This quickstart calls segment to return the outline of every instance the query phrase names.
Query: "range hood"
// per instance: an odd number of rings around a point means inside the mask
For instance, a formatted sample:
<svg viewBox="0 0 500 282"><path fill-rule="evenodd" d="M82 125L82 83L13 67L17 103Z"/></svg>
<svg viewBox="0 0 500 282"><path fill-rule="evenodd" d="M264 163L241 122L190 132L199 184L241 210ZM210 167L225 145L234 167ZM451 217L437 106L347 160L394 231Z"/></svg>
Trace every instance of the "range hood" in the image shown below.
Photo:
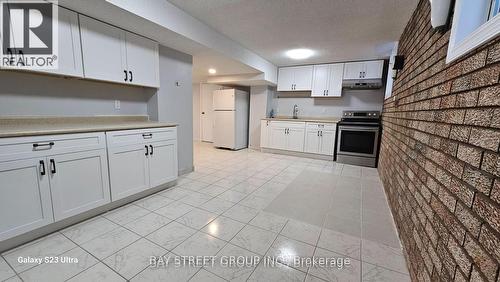
<svg viewBox="0 0 500 282"><path fill-rule="evenodd" d="M346 79L348 80L343 80L342 85L343 88L350 89L377 89L382 88L382 79Z"/></svg>

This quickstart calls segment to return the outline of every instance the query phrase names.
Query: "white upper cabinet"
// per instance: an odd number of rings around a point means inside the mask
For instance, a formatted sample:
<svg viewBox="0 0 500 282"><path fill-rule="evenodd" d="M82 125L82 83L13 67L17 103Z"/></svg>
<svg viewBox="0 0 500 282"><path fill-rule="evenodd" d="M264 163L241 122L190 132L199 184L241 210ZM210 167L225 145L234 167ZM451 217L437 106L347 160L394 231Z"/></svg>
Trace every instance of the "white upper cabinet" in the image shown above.
<svg viewBox="0 0 500 282"><path fill-rule="evenodd" d="M369 61L365 62L365 71L364 78L367 79L378 79L382 78L383 72L384 61L383 60L379 60L377 61Z"/></svg>
<svg viewBox="0 0 500 282"><path fill-rule="evenodd" d="M57 60L58 67L55 69L32 69L9 67L18 70L42 73L73 77L83 77L82 54L78 18L78 14L74 12L58 6L58 37Z"/></svg>
<svg viewBox="0 0 500 282"><path fill-rule="evenodd" d="M115 82L120 83L127 83L128 77L126 62L125 31L85 16L79 15L80 21L82 44L83 60L85 72L85 78Z"/></svg>
<svg viewBox="0 0 500 282"><path fill-rule="evenodd" d="M136 85L140 85L154 87L159 87L159 57L158 44L152 40L127 32L125 36L126 40L126 49L127 67L129 74L129 83Z"/></svg>
<svg viewBox="0 0 500 282"><path fill-rule="evenodd" d="M296 67L294 73L294 84L295 82L294 89L296 91L310 91L312 88L312 79L313 67L311 66L303 66L299 67Z"/></svg>
<svg viewBox="0 0 500 282"><path fill-rule="evenodd" d="M342 91L342 82L344 70L344 64L329 64L327 65L315 65L313 68L313 83L311 95L313 97L341 97Z"/></svg>
<svg viewBox="0 0 500 282"><path fill-rule="evenodd" d="M85 73L85 78L142 86L153 87L159 87L159 65L158 44L151 40L131 33L85 16L79 14L82 42L83 61Z"/></svg>
<svg viewBox="0 0 500 282"><path fill-rule="evenodd" d="M330 65L315 65L313 68L313 82L311 96L314 97L321 97L326 96L327 89L329 88L330 69Z"/></svg>
<svg viewBox="0 0 500 282"><path fill-rule="evenodd" d="M44 72L67 76L78 77L83 77L83 71L81 47L80 35L78 21L78 15L74 12L58 6L58 39L59 43L58 50L58 68L54 70L45 70Z"/></svg>
<svg viewBox="0 0 500 282"><path fill-rule="evenodd" d="M294 69L292 68L280 68L278 71L278 80L277 91L293 91L294 83Z"/></svg>
<svg viewBox="0 0 500 282"><path fill-rule="evenodd" d="M301 66L297 67L288 67L280 68L278 72L278 82L277 91L311 91L312 87L313 66Z"/></svg>
<svg viewBox="0 0 500 282"><path fill-rule="evenodd" d="M345 63L344 72L344 79L358 79L362 78L363 73L364 69L364 62L354 62L352 63Z"/></svg>
<svg viewBox="0 0 500 282"><path fill-rule="evenodd" d="M382 60L377 60L375 61L355 62L349 63L345 63L344 72L344 79L378 79L382 78L383 69L384 61Z"/></svg>

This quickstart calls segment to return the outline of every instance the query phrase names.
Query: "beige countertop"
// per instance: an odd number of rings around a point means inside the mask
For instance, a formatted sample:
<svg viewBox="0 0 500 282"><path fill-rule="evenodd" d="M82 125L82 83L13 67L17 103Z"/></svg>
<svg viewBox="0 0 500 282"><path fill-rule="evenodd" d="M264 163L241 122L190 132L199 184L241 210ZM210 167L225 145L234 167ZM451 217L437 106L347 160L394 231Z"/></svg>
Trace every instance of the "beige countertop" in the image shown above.
<svg viewBox="0 0 500 282"><path fill-rule="evenodd" d="M0 137L13 137L28 136L47 135L91 132L110 131L134 129L165 127L172 127L178 125L174 123L149 121L147 116L97 116L75 117L39 117L24 116L20 117L0 117Z"/></svg>
<svg viewBox="0 0 500 282"><path fill-rule="evenodd" d="M322 118L314 117L299 117L298 119L294 119L291 117L286 117L276 116L278 117L270 118L264 118L261 120L268 120L273 121L271 120L280 121L284 121L303 122L311 122L330 123L336 123L340 121L340 118L330 117L320 117Z"/></svg>

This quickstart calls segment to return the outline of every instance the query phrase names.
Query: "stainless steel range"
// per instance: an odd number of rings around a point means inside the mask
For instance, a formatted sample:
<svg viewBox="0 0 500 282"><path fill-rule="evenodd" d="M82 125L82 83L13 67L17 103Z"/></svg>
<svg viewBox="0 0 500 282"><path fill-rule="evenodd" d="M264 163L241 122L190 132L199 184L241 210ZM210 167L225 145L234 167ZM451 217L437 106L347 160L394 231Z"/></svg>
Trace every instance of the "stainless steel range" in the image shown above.
<svg viewBox="0 0 500 282"><path fill-rule="evenodd" d="M380 111L344 111L341 120L338 124L338 133L336 149L336 154L337 162L341 163L372 167L376 167L377 161L379 142L379 137L381 130Z"/></svg>

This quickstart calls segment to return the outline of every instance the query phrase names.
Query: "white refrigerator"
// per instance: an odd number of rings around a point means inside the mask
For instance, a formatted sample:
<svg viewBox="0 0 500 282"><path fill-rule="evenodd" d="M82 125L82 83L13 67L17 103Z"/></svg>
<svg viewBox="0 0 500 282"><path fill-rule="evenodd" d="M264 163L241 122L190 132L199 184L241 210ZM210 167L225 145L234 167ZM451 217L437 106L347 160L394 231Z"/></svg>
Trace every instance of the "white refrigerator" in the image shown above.
<svg viewBox="0 0 500 282"><path fill-rule="evenodd" d="M248 146L248 127L249 105L249 93L235 89L226 89L224 90L217 90L213 92L214 127L213 135L215 147L237 150L245 148Z"/></svg>

